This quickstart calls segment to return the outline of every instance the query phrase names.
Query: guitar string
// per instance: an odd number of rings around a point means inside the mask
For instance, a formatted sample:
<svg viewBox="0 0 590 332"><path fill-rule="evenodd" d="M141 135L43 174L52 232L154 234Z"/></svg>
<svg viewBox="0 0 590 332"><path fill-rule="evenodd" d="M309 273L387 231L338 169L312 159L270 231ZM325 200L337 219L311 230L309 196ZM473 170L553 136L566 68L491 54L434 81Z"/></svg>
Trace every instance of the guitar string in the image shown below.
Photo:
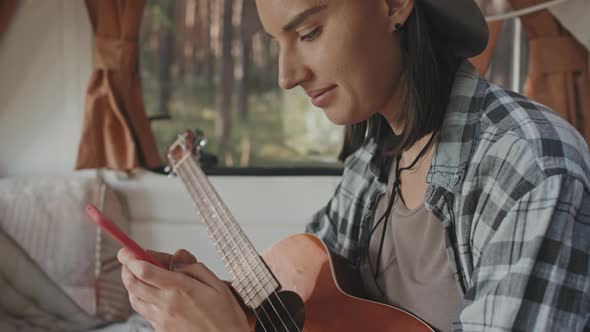
<svg viewBox="0 0 590 332"><path fill-rule="evenodd" d="M257 314L256 310L252 310L254 314L256 317L257 321L260 321L260 323L263 328L265 332L268 332L266 328L260 319L259 315ZM275 330L276 332L276 329Z"/></svg>
<svg viewBox="0 0 590 332"><path fill-rule="evenodd" d="M189 181L185 181L185 186L186 184L187 188L191 194L195 195L198 189L191 187L191 185ZM204 219L208 213L213 214L212 212L208 212L206 211L210 211L208 205L203 200L203 209L205 209L206 210L201 212ZM274 325L270 319L270 316L263 307L263 313L264 313L273 326L274 331L277 331L277 329ZM233 274L236 275L236 272L231 265L228 265L228 268L232 270ZM192 196L196 198L195 199L199 198L202 200L205 195L199 195L197 196ZM265 331L267 331L266 327L264 325L261 320L261 324ZM213 234L215 233L211 231L211 236L215 239ZM190 175L191 172L188 170L185 171ZM182 176L183 175L179 172L179 176L180 175ZM178 170L180 171L180 167L179 165ZM259 300L263 300L260 297ZM257 318L260 319L258 316L257 314ZM255 309L254 312L256 312Z"/></svg>
<svg viewBox="0 0 590 332"><path fill-rule="evenodd" d="M207 188L211 189L210 195L208 195L208 199L211 201L217 200L218 205L221 209L221 211L225 216L226 220L230 221L230 228L233 224L234 231L239 232L242 237L250 244L250 248L254 247L252 244L239 227L236 220L232 217L227 208L223 206L223 202L213 187L209 185L210 186L204 186L204 191L207 192ZM269 295L274 295L280 303L283 308L285 313L289 318L297 330L297 331L301 331L298 326L293 317L275 290L273 288L273 292ZM208 183L205 173L191 160L189 164L195 172L195 176L203 178L205 183ZM272 298L269 296L268 301L287 330L289 329L284 322L273 304ZM268 275L264 274L264 285L267 285L271 280L268 279ZM233 237L232 238L237 249L237 243ZM260 269L260 260L256 263ZM261 259L257 254L256 259ZM263 285L258 280L257 279L259 285ZM254 272L254 268L252 268L252 272Z"/></svg>
<svg viewBox="0 0 590 332"><path fill-rule="evenodd" d="M196 192L198 189L192 187L190 181L180 172L183 165L178 165L177 168L177 172L181 177L185 178L185 181L183 181L186 186L188 190L193 196L193 198L198 199L200 200L202 204L204 209L207 210L207 211L201 211L201 214L204 220L209 209L207 205L203 200L201 196L207 196L205 195L196 195ZM264 308L263 307L263 312L267 317L273 326L274 331L278 331L274 325L270 319L270 315L268 314ZM183 169L182 171L191 174L190 170L185 170ZM235 270L230 266L228 266L232 271L235 275ZM263 325L264 330L267 331L266 327L264 325L261 320L261 325ZM215 233L211 232L212 236L214 237L213 234ZM258 319L258 314L257 317Z"/></svg>
<svg viewBox="0 0 590 332"><path fill-rule="evenodd" d="M250 248L253 248L253 246L245 235L238 226L235 220L223 205L222 201L212 186L204 186L203 190L206 194L209 200L217 204L221 211L225 216L226 220L230 221L230 226L233 225L234 230L240 233L243 239L244 239L250 244ZM285 305L274 289L271 295L274 294L282 306L286 314L290 319L297 331L301 331L290 314ZM205 178L205 183L207 183L205 175L192 159L189 165L194 171L194 176L198 182L198 177ZM290 330L289 329L282 319L273 303L273 302L269 295L268 299L271 306L277 315L277 316L287 331ZM244 256L244 253L240 251L237 245L237 242L229 230L226 226L228 233L236 246L235 246ZM270 281L265 273L264 278L265 283L263 284L258 280L256 280L260 286L267 285ZM260 268L260 262L257 262L258 268ZM242 268L244 262L240 261ZM257 255L255 255L257 259L261 258ZM256 273L252 267L252 272ZM209 191L206 189L208 188L212 189ZM246 263L249 261L245 258ZM257 291L257 295L259 295Z"/></svg>
<svg viewBox="0 0 590 332"><path fill-rule="evenodd" d="M240 264L242 268L246 267L248 268L249 266L243 264L248 262L247 258L242 251L239 250L237 243L235 239L228 228L224 223L220 223L225 229L230 238L230 240L234 242L235 247L239 253L243 256L244 260L240 260ZM195 169L188 172L193 178L198 181L198 175L199 173L196 164L188 163L189 169ZM279 320L288 331L289 329L279 314L272 301L268 301L276 314ZM214 200L208 192L207 194L207 190L201 187L201 191L206 196L210 203L215 204ZM276 331L277 329L272 322L268 313L263 304L262 308L264 312ZM258 285L262 288L264 288L260 281L256 277L255 279ZM262 300L258 291L255 290L255 294L259 300ZM230 265L229 268L233 270L237 277L237 274L235 270ZM227 215L226 211L223 209L221 209L223 213ZM250 272L254 272L255 275L256 273L253 267ZM217 216L221 218L221 216L217 212ZM248 284L253 287L252 283ZM218 224L220 222L215 222ZM269 281L268 279L265 281ZM212 193L215 194L215 192ZM288 310L287 313L288 315ZM261 322L262 325L262 321Z"/></svg>

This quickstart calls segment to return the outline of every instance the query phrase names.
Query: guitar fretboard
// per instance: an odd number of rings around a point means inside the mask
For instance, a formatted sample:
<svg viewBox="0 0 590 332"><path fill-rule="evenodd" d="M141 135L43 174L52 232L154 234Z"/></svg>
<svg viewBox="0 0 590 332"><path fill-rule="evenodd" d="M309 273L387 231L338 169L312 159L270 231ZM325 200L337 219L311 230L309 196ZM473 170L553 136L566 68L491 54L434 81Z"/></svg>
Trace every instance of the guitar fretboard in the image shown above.
<svg viewBox="0 0 590 332"><path fill-rule="evenodd" d="M232 285L247 305L252 308L256 308L280 286L266 266L258 253L209 181L204 173L191 156L187 155L174 166L175 172L181 179L191 196L207 227L210 236L232 278Z"/></svg>

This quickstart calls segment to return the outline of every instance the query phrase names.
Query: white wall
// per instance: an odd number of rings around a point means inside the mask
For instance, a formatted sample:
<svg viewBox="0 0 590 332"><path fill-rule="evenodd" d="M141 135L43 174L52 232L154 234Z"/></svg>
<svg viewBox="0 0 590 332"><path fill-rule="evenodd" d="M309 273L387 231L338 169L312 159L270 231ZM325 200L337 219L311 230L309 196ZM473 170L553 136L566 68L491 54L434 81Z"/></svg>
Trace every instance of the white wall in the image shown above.
<svg viewBox="0 0 590 332"><path fill-rule="evenodd" d="M85 90L91 70L92 50L91 30L84 1L44 0L42 1L19 1L19 6L7 30L0 38L0 176L36 174L68 174L73 168L81 129Z"/></svg>
<svg viewBox="0 0 590 332"><path fill-rule="evenodd" d="M305 224L313 212L326 204L338 182L338 177L212 177L210 180L257 249L261 253L272 244L292 234L303 232ZM131 228L131 233L142 246L170 252L183 247L188 249L220 276L227 278L224 268L208 238L206 229L200 220L193 203L184 187L178 179L144 172L134 179L126 180L115 179L112 173L105 177L112 187L126 196L133 222Z"/></svg>
<svg viewBox="0 0 590 332"><path fill-rule="evenodd" d="M72 174L81 130L85 91L90 75L92 60L91 29L83 1L49 0L22 1L9 28L0 40L0 177L14 176ZM210 180L260 252L278 240L290 234L301 232L308 217L326 203L338 181L338 177L215 177ZM132 179L122 179L108 172L104 175L110 185L124 195L129 205L132 222L131 233L143 246L158 250L173 251L179 248L188 248L222 277L227 277L187 194L179 180L144 172Z"/></svg>

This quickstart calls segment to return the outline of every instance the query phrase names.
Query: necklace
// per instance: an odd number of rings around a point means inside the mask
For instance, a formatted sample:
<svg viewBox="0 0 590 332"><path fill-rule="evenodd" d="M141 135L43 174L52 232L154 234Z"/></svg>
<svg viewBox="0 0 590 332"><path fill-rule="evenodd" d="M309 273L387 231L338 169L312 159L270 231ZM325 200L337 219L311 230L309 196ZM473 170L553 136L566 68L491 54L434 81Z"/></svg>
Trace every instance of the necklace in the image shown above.
<svg viewBox="0 0 590 332"><path fill-rule="evenodd" d="M404 164L410 163L410 166L404 168L410 174L414 174L419 170L423 163L427 158L431 151L432 145L433 147L432 140L432 136L427 143L422 149L416 158L411 162L405 158L403 152L402 153L399 158Z"/></svg>
<svg viewBox="0 0 590 332"><path fill-rule="evenodd" d="M401 183L401 172L416 168L412 173L416 172L418 168L416 165L422 159L421 164L424 159L425 155L429 152L438 131L439 130L435 130L425 146L421 150L417 156L408 167L400 167L400 161L403 157L401 155L395 159L396 164L394 181L391 194L389 197L389 201L385 212L379 219L373 227L369 235L369 243L370 243L372 235L382 222L385 221L382 232L380 242L376 264L376 268L373 272L370 257L368 257L369 266L374 275L375 284L380 292L384 294L377 281L385 236L388 220L393 207L393 205L398 193L401 200L405 203L400 191ZM370 254L367 249L367 256Z"/></svg>

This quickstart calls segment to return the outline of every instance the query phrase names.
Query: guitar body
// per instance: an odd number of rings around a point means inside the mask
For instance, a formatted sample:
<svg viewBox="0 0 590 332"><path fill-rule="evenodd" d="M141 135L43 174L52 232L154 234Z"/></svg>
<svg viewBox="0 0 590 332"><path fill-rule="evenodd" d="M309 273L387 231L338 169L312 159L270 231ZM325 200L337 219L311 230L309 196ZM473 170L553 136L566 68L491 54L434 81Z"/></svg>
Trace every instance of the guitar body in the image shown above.
<svg viewBox="0 0 590 332"><path fill-rule="evenodd" d="M196 162L194 157L205 142L202 133L188 131L177 140L168 151L167 157L170 167L181 179L202 215L210 236L221 254L222 259L234 278L231 288L248 315L251 330L257 332L356 332L360 331L385 332L399 331L408 332L433 332L431 328L418 318L405 311L386 305L362 299L362 284L359 276L346 264L343 258L331 254L323 242L315 236L307 234L294 235L274 245L263 254L259 255Z"/></svg>
<svg viewBox="0 0 590 332"><path fill-rule="evenodd" d="M384 331L391 332L395 331L412 332L433 331L429 326L416 317L402 310L386 305L362 299L356 296L361 296L362 287L360 281L360 276L355 276L351 269L347 268L343 259L331 254L320 239L310 234L298 234L285 239L274 245L261 255L263 259L281 285L281 292L288 291L296 293L303 300L304 320L303 332L311 332ZM252 314L250 318L252 330L255 319ZM256 330L265 331L259 326Z"/></svg>

